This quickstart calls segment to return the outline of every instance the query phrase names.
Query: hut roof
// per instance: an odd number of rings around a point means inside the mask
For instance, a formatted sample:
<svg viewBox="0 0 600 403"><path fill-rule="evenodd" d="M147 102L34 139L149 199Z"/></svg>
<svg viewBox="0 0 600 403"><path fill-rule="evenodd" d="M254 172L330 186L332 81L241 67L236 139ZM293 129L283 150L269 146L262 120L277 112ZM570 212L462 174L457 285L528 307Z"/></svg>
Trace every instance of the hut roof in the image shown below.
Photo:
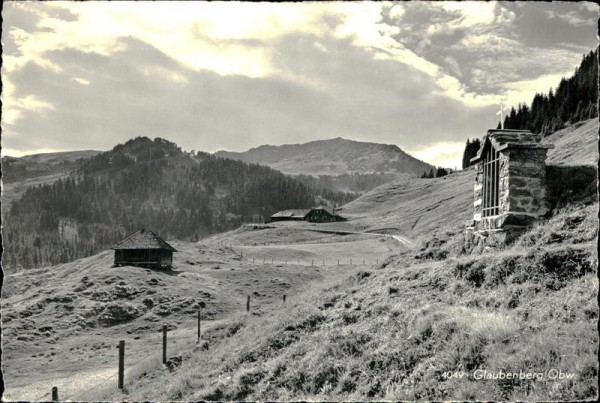
<svg viewBox="0 0 600 403"><path fill-rule="evenodd" d="M278 212L272 215L271 217L280 218L286 217L289 218L303 218L312 210L308 209L293 209L291 210L286 210Z"/></svg>
<svg viewBox="0 0 600 403"><path fill-rule="evenodd" d="M177 251L165 241L150 230L143 229L126 238L115 245L111 249L117 250L132 249L152 249L167 250L175 252Z"/></svg>

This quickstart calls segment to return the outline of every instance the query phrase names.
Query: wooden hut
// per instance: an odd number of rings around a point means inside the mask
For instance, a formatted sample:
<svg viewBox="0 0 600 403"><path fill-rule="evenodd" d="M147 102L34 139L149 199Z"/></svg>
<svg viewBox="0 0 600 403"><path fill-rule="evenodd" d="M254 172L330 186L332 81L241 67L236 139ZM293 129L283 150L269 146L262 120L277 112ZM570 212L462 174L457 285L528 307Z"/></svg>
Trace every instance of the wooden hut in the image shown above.
<svg viewBox="0 0 600 403"><path fill-rule="evenodd" d="M114 265L117 266L127 265L152 268L170 269L172 265L172 260L173 252L177 251L164 240L151 231L146 229L142 229L126 238L115 245L111 249L115 250Z"/></svg>

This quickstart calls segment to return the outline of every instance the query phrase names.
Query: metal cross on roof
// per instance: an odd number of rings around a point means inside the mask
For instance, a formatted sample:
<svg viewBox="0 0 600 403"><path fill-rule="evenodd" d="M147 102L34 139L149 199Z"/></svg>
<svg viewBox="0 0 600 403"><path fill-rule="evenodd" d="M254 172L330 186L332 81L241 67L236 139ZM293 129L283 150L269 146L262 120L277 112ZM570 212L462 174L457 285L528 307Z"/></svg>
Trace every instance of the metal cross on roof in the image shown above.
<svg viewBox="0 0 600 403"><path fill-rule="evenodd" d="M504 101L501 101L500 104L500 109L496 114L496 115L500 115L500 119L501 127L502 131L504 129L503 124L504 126L503 112L506 110L505 107Z"/></svg>

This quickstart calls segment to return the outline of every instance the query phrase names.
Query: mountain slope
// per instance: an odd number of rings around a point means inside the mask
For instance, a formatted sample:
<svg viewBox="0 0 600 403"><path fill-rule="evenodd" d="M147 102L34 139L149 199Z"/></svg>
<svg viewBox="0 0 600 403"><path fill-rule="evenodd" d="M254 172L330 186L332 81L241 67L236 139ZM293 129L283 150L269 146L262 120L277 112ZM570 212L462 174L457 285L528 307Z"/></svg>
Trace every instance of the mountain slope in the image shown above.
<svg viewBox="0 0 600 403"><path fill-rule="evenodd" d="M246 162L264 164L287 174L330 175L339 175L347 173L371 173L375 172L394 173L406 173L420 176L425 171L429 172L432 166L409 155L396 146L374 143L353 141L340 138L315 141L302 144L293 144L277 146L266 145L251 149L245 152L217 151L214 156L236 159Z"/></svg>
<svg viewBox="0 0 600 403"><path fill-rule="evenodd" d="M35 154L18 157L2 156L3 179L4 183L9 183L26 178L45 175L59 171L67 171L73 168L76 163L99 154L101 151L91 150L84 150L80 151L73 151Z"/></svg>
<svg viewBox="0 0 600 403"><path fill-rule="evenodd" d="M597 166L598 162L598 140L599 120L597 118L577 123L564 129L558 131L543 139L543 143L550 143L555 145L555 148L549 150L548 155L547 164L554 165L592 165Z"/></svg>
<svg viewBox="0 0 600 403"><path fill-rule="evenodd" d="M89 158L74 174L53 183L31 188L5 212L11 218L5 221L5 249L4 263L6 267L34 267L50 263L60 263L91 255L110 246L126 236L142 228L151 228L164 237L180 239L196 239L213 233L238 227L241 223L262 221L276 211L288 208L309 208L322 199L343 202L349 200L349 196L307 186L271 168L227 159L220 159L204 153L185 153L175 144L159 138L154 140L141 137L117 146L112 150Z"/></svg>
<svg viewBox="0 0 600 403"><path fill-rule="evenodd" d="M4 208L8 206L22 195L28 187L47 183L51 183L58 179L68 176L70 172L76 169L87 159L97 155L101 151L89 150L75 151L37 154L29 155L17 158L8 156L2 157L2 200Z"/></svg>
<svg viewBox="0 0 600 403"><path fill-rule="evenodd" d="M428 259L410 252L363 270L336 285L313 289L295 297L290 304L257 316L247 315L233 318L225 325L233 331L227 335L207 334L210 344L208 352L192 349L182 354L184 365L174 374L158 366L146 369L143 377L130 380L125 394L114 389L92 397L101 400L303 400L311 401L402 400L593 400L597 393L597 320L598 316L595 238L598 224L595 206L571 207L535 227L513 246L472 256L460 253L460 237L455 236L433 246L432 256L443 256L438 252L447 247L452 253L450 259ZM517 373L515 379L499 378L497 373ZM534 379L519 378L519 372L536 374ZM483 369L495 377L483 379Z"/></svg>
<svg viewBox="0 0 600 403"><path fill-rule="evenodd" d="M381 186L345 205L340 210L340 214L349 217L353 226L372 231L380 231L385 229L411 237L419 237L441 228L456 228L472 217L474 169L470 168L440 178L428 179L408 179L394 182ZM547 137L542 141L554 144L555 148L548 151L547 165L595 165L598 160L598 148L597 144L598 120L592 119L563 129Z"/></svg>

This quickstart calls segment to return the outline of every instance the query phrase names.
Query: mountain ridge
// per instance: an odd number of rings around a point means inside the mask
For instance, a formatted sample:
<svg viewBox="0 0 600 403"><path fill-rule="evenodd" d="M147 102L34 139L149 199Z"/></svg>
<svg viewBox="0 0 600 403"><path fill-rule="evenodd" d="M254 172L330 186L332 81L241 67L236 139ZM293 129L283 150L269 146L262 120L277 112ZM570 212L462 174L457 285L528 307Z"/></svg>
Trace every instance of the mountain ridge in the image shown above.
<svg viewBox="0 0 600 403"><path fill-rule="evenodd" d="M287 174L334 175L340 175L346 173L373 173L377 172L420 175L425 171L429 171L433 166L410 155L394 144L386 144L353 140L337 137L330 139L315 140L305 143L274 145L262 145L243 152L236 152L221 150L214 153L216 157L236 159L246 162L264 164ZM327 162L322 161L327 158Z"/></svg>

